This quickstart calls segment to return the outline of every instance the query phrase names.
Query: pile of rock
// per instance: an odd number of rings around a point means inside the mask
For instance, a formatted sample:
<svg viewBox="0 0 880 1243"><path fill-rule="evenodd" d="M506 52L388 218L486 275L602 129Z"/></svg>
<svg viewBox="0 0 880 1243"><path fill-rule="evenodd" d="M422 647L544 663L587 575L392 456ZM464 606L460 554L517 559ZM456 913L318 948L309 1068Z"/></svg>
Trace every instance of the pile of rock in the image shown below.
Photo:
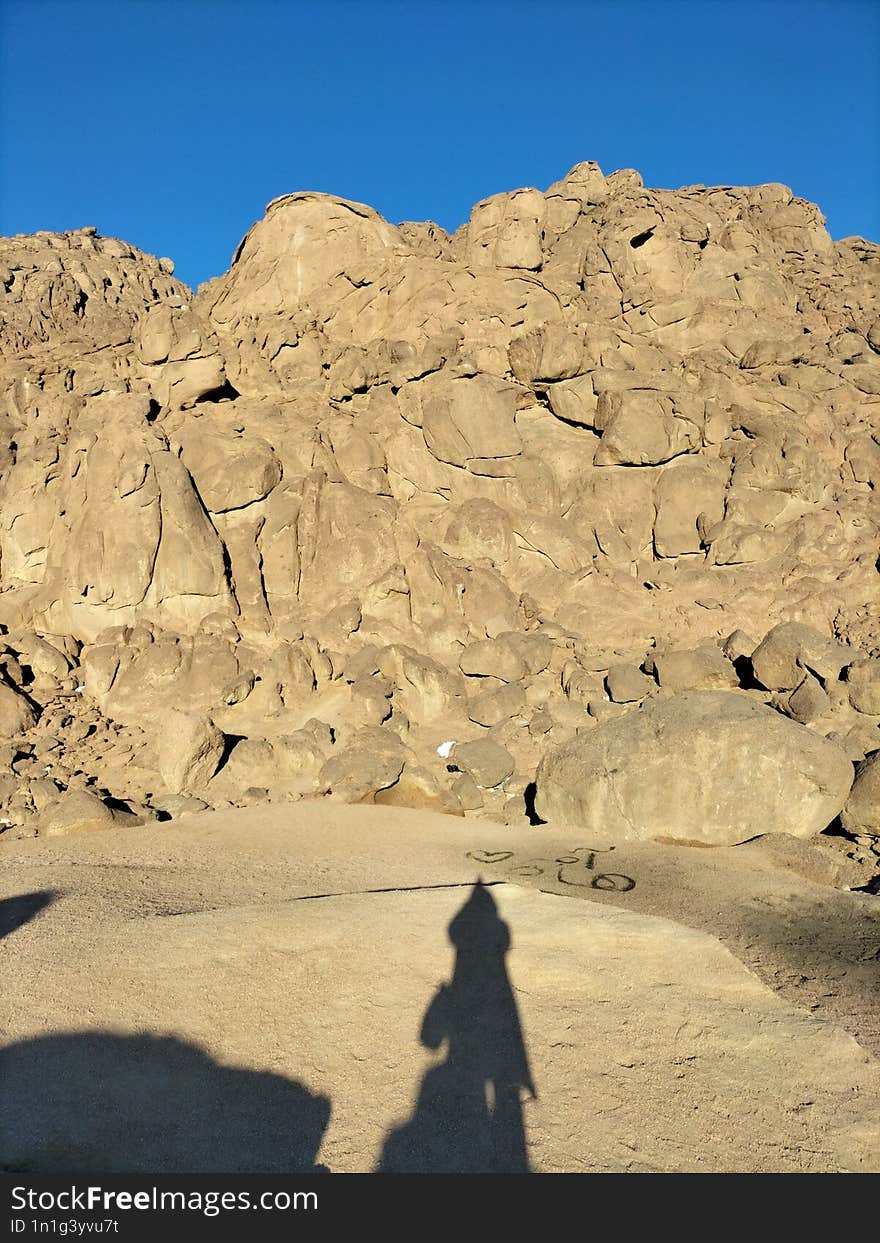
<svg viewBox="0 0 880 1243"><path fill-rule="evenodd" d="M566 818L602 834L727 843L778 829L803 836L833 823L865 842L879 838L880 602L877 567L880 436L880 249L861 239L832 242L817 209L780 186L649 191L631 169L607 176L585 163L546 191L520 190L481 202L454 236L429 223L392 226L368 207L319 194L277 198L241 243L228 273L193 293L173 277L173 266L88 229L0 241L0 823L13 835L172 817L202 808L325 795L505 819Z"/></svg>

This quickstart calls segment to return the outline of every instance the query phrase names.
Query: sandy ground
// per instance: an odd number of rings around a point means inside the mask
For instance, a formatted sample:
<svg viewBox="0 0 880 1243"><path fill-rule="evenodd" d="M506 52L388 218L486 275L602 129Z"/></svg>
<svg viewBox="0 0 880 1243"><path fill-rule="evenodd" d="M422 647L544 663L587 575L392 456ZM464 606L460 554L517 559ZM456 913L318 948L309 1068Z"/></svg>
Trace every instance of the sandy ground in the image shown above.
<svg viewBox="0 0 880 1243"><path fill-rule="evenodd" d="M639 844L613 851L548 828L516 829L414 811L304 803L208 814L161 826L7 844L0 884L0 959L7 998L0 1163L17 1168L105 1168L112 1150L115 1168L242 1168L864 1169L876 1164L880 1033L877 898L812 883L799 856L780 867L759 844L717 851Z"/></svg>

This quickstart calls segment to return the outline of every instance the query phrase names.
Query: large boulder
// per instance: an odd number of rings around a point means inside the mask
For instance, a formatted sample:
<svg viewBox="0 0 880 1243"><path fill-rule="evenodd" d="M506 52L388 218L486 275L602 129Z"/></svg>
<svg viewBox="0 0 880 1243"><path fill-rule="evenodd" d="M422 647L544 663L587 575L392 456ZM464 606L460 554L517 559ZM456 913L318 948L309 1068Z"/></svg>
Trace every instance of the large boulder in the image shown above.
<svg viewBox="0 0 880 1243"><path fill-rule="evenodd" d="M365 727L353 733L350 739L324 763L318 776L318 787L321 792L332 794L341 801L350 803L373 802L378 793L395 785L400 777L407 758L407 750L395 733L376 727Z"/></svg>
<svg viewBox="0 0 880 1243"><path fill-rule="evenodd" d="M716 845L731 845L768 832L785 832L805 838L823 830L843 808L852 783L852 764L839 747L738 692L694 691L647 701L644 707L599 727L544 757L537 771L536 812L547 821L576 825L600 841L665 838Z"/></svg>
<svg viewBox="0 0 880 1243"><path fill-rule="evenodd" d="M503 639L499 638L494 640L483 640L471 643L463 652L460 659L460 669L465 675L475 677L492 677L508 683L515 682L525 676L526 668L525 663L511 645Z"/></svg>

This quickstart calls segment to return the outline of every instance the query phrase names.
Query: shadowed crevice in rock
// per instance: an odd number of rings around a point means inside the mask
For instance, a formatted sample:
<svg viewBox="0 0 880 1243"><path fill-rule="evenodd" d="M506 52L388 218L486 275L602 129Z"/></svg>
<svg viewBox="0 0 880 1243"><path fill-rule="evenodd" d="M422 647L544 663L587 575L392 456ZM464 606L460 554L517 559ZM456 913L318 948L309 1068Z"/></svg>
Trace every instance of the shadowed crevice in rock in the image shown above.
<svg viewBox="0 0 880 1243"><path fill-rule="evenodd" d="M228 763L231 756L238 745L246 740L245 735L229 734L225 734L223 741L223 750L216 771L218 773L223 770Z"/></svg>
<svg viewBox="0 0 880 1243"><path fill-rule="evenodd" d="M530 782L526 787L524 793L524 803L526 816L530 825L535 826L539 826L546 823L537 812L535 808L535 799L537 791L537 787L535 782Z"/></svg>
<svg viewBox="0 0 880 1243"><path fill-rule="evenodd" d="M457 952L452 980L440 986L425 1013L420 1034L421 1044L433 1051L445 1044L446 1060L429 1068L423 1079L411 1119L388 1134L378 1172L470 1172L523 1173L529 1170L521 1097L522 1090L536 1096L518 1009L505 960L511 944L509 926L500 919L494 898L480 881L449 925L449 937Z"/></svg>
<svg viewBox="0 0 880 1243"><path fill-rule="evenodd" d="M235 399L240 395L228 380L221 385L200 395L193 404L198 405L208 403L217 403L223 401L230 401Z"/></svg>
<svg viewBox="0 0 880 1243"><path fill-rule="evenodd" d="M331 1114L330 1100L291 1079L272 1073L219 1065L196 1044L154 1035L121 1036L106 1032L71 1032L20 1042L5 1049L0 1057L0 1169L15 1172L53 1173L112 1172L176 1173L317 1172L315 1159Z"/></svg>

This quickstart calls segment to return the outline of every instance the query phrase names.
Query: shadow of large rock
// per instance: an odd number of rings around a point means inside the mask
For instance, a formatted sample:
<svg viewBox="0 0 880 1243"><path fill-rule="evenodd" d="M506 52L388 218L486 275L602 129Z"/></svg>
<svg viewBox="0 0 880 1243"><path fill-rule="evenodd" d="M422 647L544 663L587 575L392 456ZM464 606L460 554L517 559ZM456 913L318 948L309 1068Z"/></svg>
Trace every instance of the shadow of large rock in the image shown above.
<svg viewBox="0 0 880 1243"><path fill-rule="evenodd" d="M54 901L56 894L51 890L39 890L0 900L0 939L2 939L33 919Z"/></svg>
<svg viewBox="0 0 880 1243"><path fill-rule="evenodd" d="M199 1046L170 1037L119 1035L100 1031L63 1034L16 1043L0 1053L0 1168L20 1172L315 1172L315 1159L331 1114L330 1100L279 1074L217 1065Z"/></svg>

